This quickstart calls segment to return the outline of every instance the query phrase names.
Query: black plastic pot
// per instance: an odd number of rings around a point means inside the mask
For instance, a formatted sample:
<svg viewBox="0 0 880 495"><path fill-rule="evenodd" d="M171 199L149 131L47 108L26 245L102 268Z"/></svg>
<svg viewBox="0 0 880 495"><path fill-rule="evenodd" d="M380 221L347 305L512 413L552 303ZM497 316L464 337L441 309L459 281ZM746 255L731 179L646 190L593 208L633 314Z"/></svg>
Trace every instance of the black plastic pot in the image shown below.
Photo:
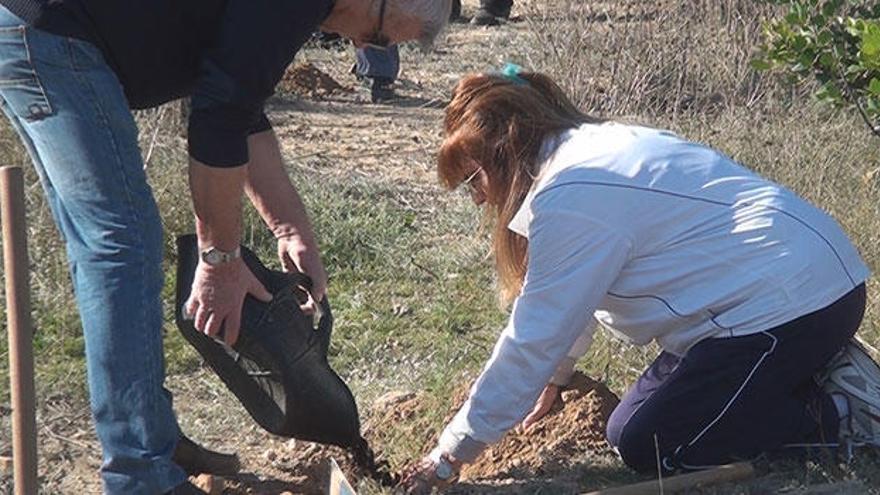
<svg viewBox="0 0 880 495"><path fill-rule="evenodd" d="M273 295L272 302L264 303L248 296L244 302L240 334L234 346L230 347L197 331L192 320L184 318L183 307L189 297L199 257L196 235L188 235L177 238L178 260L176 302L176 323L185 338L199 353L262 428L277 435L345 447L350 447L360 440L358 410L350 390L328 364L327 355L333 321L327 297L322 302L322 315L316 328L312 317L302 314L298 302L305 297L305 288L310 286L310 280L303 275L270 270L264 266L253 252L242 246L242 257L246 264Z"/></svg>

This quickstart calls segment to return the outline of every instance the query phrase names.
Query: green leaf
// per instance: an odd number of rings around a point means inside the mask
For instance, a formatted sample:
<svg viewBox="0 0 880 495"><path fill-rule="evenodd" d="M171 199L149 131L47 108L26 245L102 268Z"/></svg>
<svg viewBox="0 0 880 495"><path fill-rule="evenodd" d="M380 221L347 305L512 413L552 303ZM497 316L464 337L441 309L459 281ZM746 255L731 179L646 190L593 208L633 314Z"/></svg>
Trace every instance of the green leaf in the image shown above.
<svg viewBox="0 0 880 495"><path fill-rule="evenodd" d="M815 59L814 55L809 49L801 54L798 58L798 64L804 66L802 67L808 68L812 67Z"/></svg>
<svg viewBox="0 0 880 495"><path fill-rule="evenodd" d="M835 14L838 7L837 2L832 1L828 1L823 5L822 12L825 16L829 17Z"/></svg>
<svg viewBox="0 0 880 495"><path fill-rule="evenodd" d="M859 49L860 50L859 57L864 63L866 67L875 68L880 68L880 26L876 23L869 23L863 33Z"/></svg>
<svg viewBox="0 0 880 495"><path fill-rule="evenodd" d="M868 91L875 96L880 97L880 78L874 77L876 78L872 78L868 86Z"/></svg>
<svg viewBox="0 0 880 495"><path fill-rule="evenodd" d="M818 99L830 103L834 103L836 104L842 102L843 96L840 90L834 82L828 82L820 87L814 96Z"/></svg>
<svg viewBox="0 0 880 495"><path fill-rule="evenodd" d="M880 27L876 26L872 26L872 28L865 31L862 36L860 50L866 55L870 57L876 57L880 52Z"/></svg>
<svg viewBox="0 0 880 495"><path fill-rule="evenodd" d="M845 71L845 75L847 76L851 76L858 75L863 73L865 69L863 66L854 64L848 66Z"/></svg>
<svg viewBox="0 0 880 495"><path fill-rule="evenodd" d="M750 64L753 69L760 71L764 71L768 70L772 68L772 66L767 60L755 58L755 59L750 60Z"/></svg>

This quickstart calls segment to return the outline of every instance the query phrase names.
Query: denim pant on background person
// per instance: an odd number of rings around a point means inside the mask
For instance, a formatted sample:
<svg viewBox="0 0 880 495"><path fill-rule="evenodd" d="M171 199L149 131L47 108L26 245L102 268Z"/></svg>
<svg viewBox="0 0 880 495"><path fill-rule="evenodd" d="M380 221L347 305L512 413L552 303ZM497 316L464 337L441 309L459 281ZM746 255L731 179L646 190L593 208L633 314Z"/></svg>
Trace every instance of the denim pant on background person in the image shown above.
<svg viewBox="0 0 880 495"><path fill-rule="evenodd" d="M397 45L392 45L384 49L380 49L371 47L358 48L356 51L356 60L355 71L357 76L372 78L379 78L384 80L389 83L396 80L399 72L400 61L399 56L399 51Z"/></svg>
<svg viewBox="0 0 880 495"><path fill-rule="evenodd" d="M480 8L496 16L507 18L509 16L513 6L513 0L480 0Z"/></svg>
<svg viewBox="0 0 880 495"><path fill-rule="evenodd" d="M102 479L107 494L161 494L186 480L183 470L170 460L180 434L169 395L165 392L161 305L163 237L159 214L144 172L137 140L137 129L119 81L96 47L87 42L49 34L29 27L7 10L0 6L0 105L30 154L65 244L85 339L91 409L103 450Z"/></svg>

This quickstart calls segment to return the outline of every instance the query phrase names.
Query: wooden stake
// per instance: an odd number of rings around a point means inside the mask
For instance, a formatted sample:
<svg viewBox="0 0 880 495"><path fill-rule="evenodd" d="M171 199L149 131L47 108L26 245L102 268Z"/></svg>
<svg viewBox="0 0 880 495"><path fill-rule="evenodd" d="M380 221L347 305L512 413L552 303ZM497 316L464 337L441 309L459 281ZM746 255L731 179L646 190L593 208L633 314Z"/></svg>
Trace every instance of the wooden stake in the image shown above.
<svg viewBox="0 0 880 495"><path fill-rule="evenodd" d="M35 395L33 357L33 332L30 319L29 272L26 237L23 175L21 167L0 167L0 221L2 225L3 252L6 288L6 309L9 350L10 382L12 409L12 424L14 488L15 495L34 495L38 493L37 478L37 450L35 416Z"/></svg>
<svg viewBox="0 0 880 495"><path fill-rule="evenodd" d="M750 462L740 462L701 471L674 476L663 479L662 486L664 494L672 494L720 483L742 480L754 476L754 468ZM656 480L595 491L585 495L655 495L660 493L660 484Z"/></svg>

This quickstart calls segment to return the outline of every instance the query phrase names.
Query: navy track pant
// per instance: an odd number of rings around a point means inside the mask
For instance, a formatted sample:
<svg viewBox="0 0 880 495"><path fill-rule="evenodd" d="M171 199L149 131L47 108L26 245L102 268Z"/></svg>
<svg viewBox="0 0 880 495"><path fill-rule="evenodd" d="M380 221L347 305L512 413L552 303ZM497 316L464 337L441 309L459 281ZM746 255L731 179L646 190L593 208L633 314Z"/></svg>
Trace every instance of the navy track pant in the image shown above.
<svg viewBox="0 0 880 495"><path fill-rule="evenodd" d="M626 394L609 419L607 433L609 442L616 447L627 465L640 472L657 472L658 462L664 472L705 468L738 460L752 459L762 453L782 450L788 447L812 445L834 445L837 441L839 418L830 397L819 389L813 378L855 333L862 320L865 306L865 288L864 283L829 306L769 330L747 336L707 339L694 346L681 358L663 351Z"/></svg>

